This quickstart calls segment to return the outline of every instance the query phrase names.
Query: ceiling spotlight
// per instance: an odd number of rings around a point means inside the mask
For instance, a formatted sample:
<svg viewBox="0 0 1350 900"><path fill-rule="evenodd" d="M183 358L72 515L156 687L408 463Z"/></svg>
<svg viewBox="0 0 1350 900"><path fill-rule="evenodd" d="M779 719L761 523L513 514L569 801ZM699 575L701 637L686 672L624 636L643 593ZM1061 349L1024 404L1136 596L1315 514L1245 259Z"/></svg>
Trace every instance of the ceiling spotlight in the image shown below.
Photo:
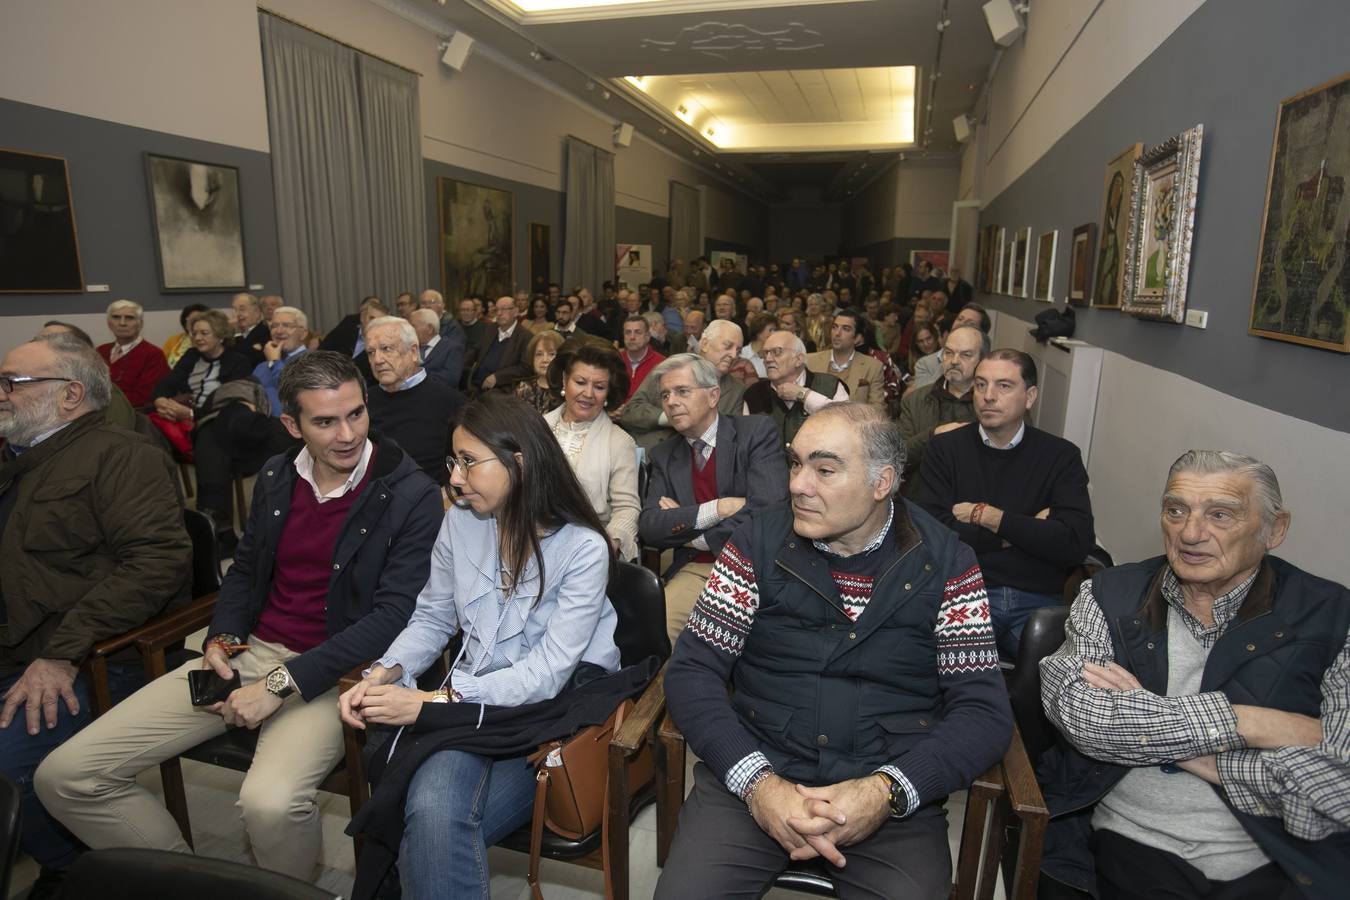
<svg viewBox="0 0 1350 900"><path fill-rule="evenodd" d="M705 132L710 138L715 134L715 130L711 127L708 127Z"/></svg>
<svg viewBox="0 0 1350 900"><path fill-rule="evenodd" d="M696 149L694 150L693 151L693 156L698 157L702 156L701 155L701 151L697 149Z"/></svg>
<svg viewBox="0 0 1350 900"><path fill-rule="evenodd" d="M664 135L668 133L668 129L662 125L658 130L659 134Z"/></svg>
<svg viewBox="0 0 1350 900"><path fill-rule="evenodd" d="M608 90L602 90L601 95L602 99L606 100L610 99L611 95Z"/></svg>
<svg viewBox="0 0 1350 900"><path fill-rule="evenodd" d="M536 62L543 60L543 53L537 46L532 48L529 54L530 59Z"/></svg>
<svg viewBox="0 0 1350 900"><path fill-rule="evenodd" d="M677 105L677 112L681 115L687 115L688 111L687 106L683 104Z"/></svg>
<svg viewBox="0 0 1350 900"><path fill-rule="evenodd" d="M586 84L586 91L594 91L596 86L593 81L588 80Z"/></svg>
<svg viewBox="0 0 1350 900"><path fill-rule="evenodd" d="M936 30L940 33L942 33L951 26L951 21L947 19L939 21L936 25Z"/></svg>

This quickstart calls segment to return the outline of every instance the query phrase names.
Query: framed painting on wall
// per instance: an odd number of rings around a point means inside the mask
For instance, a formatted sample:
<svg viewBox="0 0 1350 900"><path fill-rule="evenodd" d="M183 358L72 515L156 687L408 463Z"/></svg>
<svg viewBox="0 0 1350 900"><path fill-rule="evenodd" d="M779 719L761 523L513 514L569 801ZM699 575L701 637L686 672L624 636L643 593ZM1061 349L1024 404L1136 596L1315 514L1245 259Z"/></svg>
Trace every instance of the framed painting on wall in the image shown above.
<svg viewBox="0 0 1350 900"><path fill-rule="evenodd" d="M9 149L0 149L0 293L84 292L84 286L67 164L65 158Z"/></svg>
<svg viewBox="0 0 1350 900"><path fill-rule="evenodd" d="M1124 274L1123 253L1128 239L1130 190L1133 180L1134 164L1144 149L1142 143L1134 143L1108 162L1106 168L1103 207L1094 271L1095 275L1090 304L1095 307L1118 308L1122 299Z"/></svg>
<svg viewBox="0 0 1350 900"><path fill-rule="evenodd" d="M1135 316L1177 323L1184 322L1190 256L1192 245L1203 127L1198 125L1143 153L1136 163L1130 207L1130 229L1125 258L1125 284L1122 309Z"/></svg>
<svg viewBox="0 0 1350 900"><path fill-rule="evenodd" d="M993 249L993 267L992 272L993 282L990 288L990 293L1003 293L1005 286L1006 228L997 226L994 230Z"/></svg>
<svg viewBox="0 0 1350 900"><path fill-rule="evenodd" d="M1252 335L1350 353L1350 230L1350 198L1346 194L1350 173L1350 79L1350 73L1282 101L1278 113L1272 150L1249 328Z"/></svg>
<svg viewBox="0 0 1350 900"><path fill-rule="evenodd" d="M529 224L530 256L530 290L534 293L546 293L550 277L551 260L550 229L549 224L533 222Z"/></svg>
<svg viewBox="0 0 1350 900"><path fill-rule="evenodd" d="M1096 227L1094 223L1086 223L1075 228L1072 234L1070 253L1070 266L1068 299L1070 303L1080 305L1087 302L1091 291L1091 279L1095 233Z"/></svg>
<svg viewBox="0 0 1350 900"><path fill-rule="evenodd" d="M165 292L186 292L241 291L247 288L239 172L237 167L145 153L145 158L161 290Z"/></svg>
<svg viewBox="0 0 1350 900"><path fill-rule="evenodd" d="M909 263L916 268L920 262L925 261L931 265L933 277L945 278L949 264L949 250L910 250Z"/></svg>
<svg viewBox="0 0 1350 900"><path fill-rule="evenodd" d="M1047 302L1053 302L1053 278L1057 245L1057 229L1039 235L1037 243L1034 284L1033 292L1035 299Z"/></svg>
<svg viewBox="0 0 1350 900"><path fill-rule="evenodd" d="M1010 270L1012 275L1009 286L1008 291L1012 295L1025 298L1029 296L1029 271L1032 260L1032 228L1028 226L1015 231L1013 241L1013 265Z"/></svg>
<svg viewBox="0 0 1350 900"><path fill-rule="evenodd" d="M449 309L466 295L482 295L491 303L495 298L513 293L513 273L514 197L511 192L460 181L440 176L437 181L439 240L442 291Z"/></svg>

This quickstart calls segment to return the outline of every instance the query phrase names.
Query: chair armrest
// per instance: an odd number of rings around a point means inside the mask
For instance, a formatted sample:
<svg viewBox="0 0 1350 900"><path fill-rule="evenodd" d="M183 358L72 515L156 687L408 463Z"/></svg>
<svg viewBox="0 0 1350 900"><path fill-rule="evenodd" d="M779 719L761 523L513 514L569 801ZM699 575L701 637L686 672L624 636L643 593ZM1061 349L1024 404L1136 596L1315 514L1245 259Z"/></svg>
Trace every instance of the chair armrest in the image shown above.
<svg viewBox="0 0 1350 900"><path fill-rule="evenodd" d="M211 593L181 608L153 619L136 632L135 643L142 654L163 650L209 624L214 613L214 608L218 594Z"/></svg>
<svg viewBox="0 0 1350 900"><path fill-rule="evenodd" d="M138 627L95 644L89 652L89 657L105 657L135 644L141 649L146 646L145 642L151 641L163 631L175 628L184 617L195 619L205 610L206 622L189 629L176 639L180 639L208 623L217 596L213 593L193 601L189 604L151 618Z"/></svg>
<svg viewBox="0 0 1350 900"><path fill-rule="evenodd" d="M1019 731L1014 724L1014 729L1012 741L1002 760L1003 777L1011 806L1019 818L1036 817L1049 817L1042 794Z"/></svg>
<svg viewBox="0 0 1350 900"><path fill-rule="evenodd" d="M626 718L611 740L611 747L620 749L625 757L631 757L647 744L659 718L665 712L664 682L665 663L652 680L639 698L632 713Z"/></svg>

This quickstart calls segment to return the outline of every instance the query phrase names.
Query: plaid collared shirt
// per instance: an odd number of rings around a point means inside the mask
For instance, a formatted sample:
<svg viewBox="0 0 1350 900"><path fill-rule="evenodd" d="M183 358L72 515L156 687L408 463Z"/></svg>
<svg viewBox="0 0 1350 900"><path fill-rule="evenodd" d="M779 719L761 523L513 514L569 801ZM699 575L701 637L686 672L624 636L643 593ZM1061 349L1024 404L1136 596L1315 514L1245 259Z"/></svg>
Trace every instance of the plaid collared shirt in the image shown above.
<svg viewBox="0 0 1350 900"><path fill-rule="evenodd" d="M1228 697L1217 691L1178 696L1161 696L1145 690L1115 691L1092 688L1080 677L1084 661L1105 664L1114 660L1108 622L1092 593L1091 581L1084 582L1071 611L1062 648L1041 662L1042 700L1046 715L1084 755L1125 766L1161 765L1216 754L1221 786L1234 807L1249 814L1281 817L1288 832L1302 839L1316 840L1350 828L1350 644L1345 644L1321 683L1323 743L1315 747L1292 746L1268 750L1248 748L1237 728L1237 718ZM1160 587L1164 598L1207 651L1233 622L1256 574L1213 602L1214 626L1206 627L1186 609L1178 581L1169 568Z"/></svg>

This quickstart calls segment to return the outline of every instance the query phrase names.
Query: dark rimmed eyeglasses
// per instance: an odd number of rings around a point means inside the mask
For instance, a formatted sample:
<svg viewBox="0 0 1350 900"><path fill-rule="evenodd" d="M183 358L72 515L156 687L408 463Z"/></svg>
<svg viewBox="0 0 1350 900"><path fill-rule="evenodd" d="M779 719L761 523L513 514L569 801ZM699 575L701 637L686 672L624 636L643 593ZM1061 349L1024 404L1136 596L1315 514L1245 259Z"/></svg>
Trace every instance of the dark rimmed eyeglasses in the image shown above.
<svg viewBox="0 0 1350 900"><path fill-rule="evenodd" d="M77 379L55 376L6 376L0 375L0 390L7 394L12 393L15 386L43 382L59 381L64 382L72 382Z"/></svg>

